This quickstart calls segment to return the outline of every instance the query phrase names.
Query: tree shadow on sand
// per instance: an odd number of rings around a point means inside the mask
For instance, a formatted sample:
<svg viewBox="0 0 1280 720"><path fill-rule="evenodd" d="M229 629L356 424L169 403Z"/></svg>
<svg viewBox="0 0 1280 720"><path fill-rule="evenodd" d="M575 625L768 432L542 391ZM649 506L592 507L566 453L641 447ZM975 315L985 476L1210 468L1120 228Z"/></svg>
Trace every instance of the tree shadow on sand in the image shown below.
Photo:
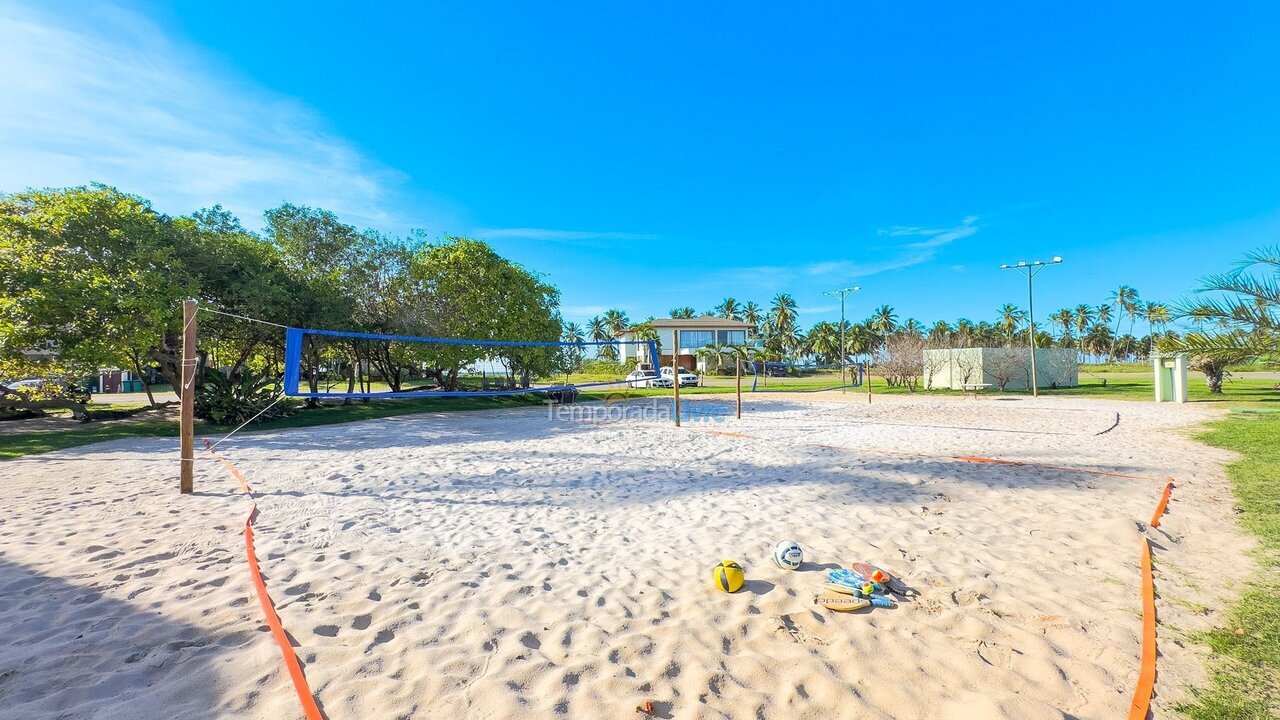
<svg viewBox="0 0 1280 720"><path fill-rule="evenodd" d="M18 718L134 718L157 712L166 717L211 718L252 712L252 707L230 707L230 700L219 696L227 681L219 670L230 662L242 663L254 654L242 649L260 638L256 624L247 623L244 632L221 635L165 617L159 595L143 594L154 602L127 602L109 596L90 584L78 585L0 557L0 627L5 628L0 644L0 716Z"/></svg>

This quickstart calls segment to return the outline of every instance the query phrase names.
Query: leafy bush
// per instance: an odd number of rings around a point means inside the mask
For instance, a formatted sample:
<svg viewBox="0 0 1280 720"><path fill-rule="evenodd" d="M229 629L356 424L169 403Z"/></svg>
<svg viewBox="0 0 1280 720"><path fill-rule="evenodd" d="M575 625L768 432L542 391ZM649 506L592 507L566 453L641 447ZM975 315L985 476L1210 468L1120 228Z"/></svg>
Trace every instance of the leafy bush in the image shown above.
<svg viewBox="0 0 1280 720"><path fill-rule="evenodd" d="M223 425L238 425L254 418L254 422L262 422L291 414L296 406L290 401L283 401L271 406L281 392L278 379L273 374L244 371L234 378L229 378L217 371L205 368L196 387L194 413L196 417L214 424Z"/></svg>

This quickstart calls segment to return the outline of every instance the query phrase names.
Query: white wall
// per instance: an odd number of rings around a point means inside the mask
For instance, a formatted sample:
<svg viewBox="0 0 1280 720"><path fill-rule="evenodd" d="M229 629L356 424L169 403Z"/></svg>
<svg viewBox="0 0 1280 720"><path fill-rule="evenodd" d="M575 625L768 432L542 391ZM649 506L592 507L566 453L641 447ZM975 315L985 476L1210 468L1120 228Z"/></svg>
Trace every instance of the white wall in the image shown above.
<svg viewBox="0 0 1280 720"><path fill-rule="evenodd" d="M1030 385L1030 348L963 348L956 349L924 350L924 387L961 389L965 381L965 370L969 370L968 382L972 384L985 383L998 388L1000 376L1010 374L1011 378L1005 388L1011 390L1029 389ZM1040 388L1079 386L1078 357L1074 349L1036 349L1037 383Z"/></svg>

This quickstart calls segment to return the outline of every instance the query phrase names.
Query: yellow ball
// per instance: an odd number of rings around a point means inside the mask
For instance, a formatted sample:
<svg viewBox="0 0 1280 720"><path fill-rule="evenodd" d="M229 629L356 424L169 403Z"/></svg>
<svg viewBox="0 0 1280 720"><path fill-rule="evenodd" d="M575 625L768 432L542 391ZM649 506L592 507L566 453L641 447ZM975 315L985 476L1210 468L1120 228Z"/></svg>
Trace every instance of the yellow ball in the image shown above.
<svg viewBox="0 0 1280 720"><path fill-rule="evenodd" d="M730 593L738 591L744 585L745 577L743 567L733 560L724 560L713 569L713 584L722 591Z"/></svg>

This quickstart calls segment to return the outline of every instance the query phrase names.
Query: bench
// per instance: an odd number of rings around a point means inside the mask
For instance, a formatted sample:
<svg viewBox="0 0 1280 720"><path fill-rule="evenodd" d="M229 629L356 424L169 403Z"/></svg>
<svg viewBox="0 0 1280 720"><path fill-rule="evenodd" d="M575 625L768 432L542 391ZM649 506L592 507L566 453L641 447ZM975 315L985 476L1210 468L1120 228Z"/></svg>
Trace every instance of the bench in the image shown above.
<svg viewBox="0 0 1280 720"><path fill-rule="evenodd" d="M976 400L980 392L992 386L990 383L964 383L962 386L962 392L971 392Z"/></svg>

